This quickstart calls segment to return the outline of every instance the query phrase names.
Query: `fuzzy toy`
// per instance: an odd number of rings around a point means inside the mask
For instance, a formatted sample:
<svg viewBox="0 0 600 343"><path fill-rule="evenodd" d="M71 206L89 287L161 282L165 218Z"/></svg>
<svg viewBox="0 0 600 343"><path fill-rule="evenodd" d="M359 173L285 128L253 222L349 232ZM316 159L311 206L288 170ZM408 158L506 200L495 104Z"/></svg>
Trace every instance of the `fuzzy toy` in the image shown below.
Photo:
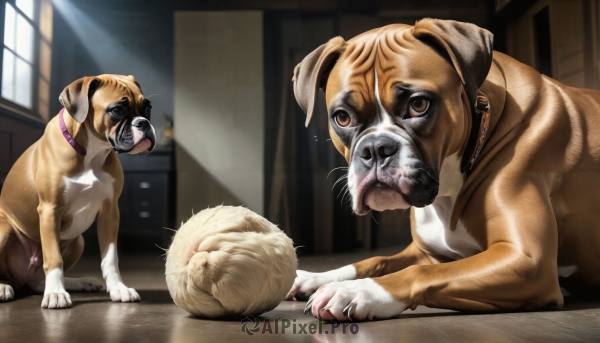
<svg viewBox="0 0 600 343"><path fill-rule="evenodd" d="M272 310L283 300L290 289L296 276L297 260L292 240L274 224L250 210L243 207L220 206L203 210L192 217L176 232L166 258L166 279L169 291L175 303L190 313L201 317L212 318L228 316L245 316L251 314L256 315Z"/></svg>

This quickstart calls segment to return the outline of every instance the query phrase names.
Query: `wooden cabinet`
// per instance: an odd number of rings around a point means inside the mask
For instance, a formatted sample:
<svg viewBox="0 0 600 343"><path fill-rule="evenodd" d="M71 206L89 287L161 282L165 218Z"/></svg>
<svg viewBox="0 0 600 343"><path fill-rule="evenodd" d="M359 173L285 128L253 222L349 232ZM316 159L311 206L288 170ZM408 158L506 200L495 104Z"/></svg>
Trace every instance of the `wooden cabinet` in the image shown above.
<svg viewBox="0 0 600 343"><path fill-rule="evenodd" d="M131 239L140 239L144 242L152 241L161 246L168 246L169 239L173 232L164 228L176 229L174 221L175 205L173 155L170 150L153 151L148 156L136 155L118 155L123 167L125 179L123 191L119 200L120 218L120 238ZM156 248L153 244L147 249ZM142 250L148 250L143 247L138 247Z"/></svg>

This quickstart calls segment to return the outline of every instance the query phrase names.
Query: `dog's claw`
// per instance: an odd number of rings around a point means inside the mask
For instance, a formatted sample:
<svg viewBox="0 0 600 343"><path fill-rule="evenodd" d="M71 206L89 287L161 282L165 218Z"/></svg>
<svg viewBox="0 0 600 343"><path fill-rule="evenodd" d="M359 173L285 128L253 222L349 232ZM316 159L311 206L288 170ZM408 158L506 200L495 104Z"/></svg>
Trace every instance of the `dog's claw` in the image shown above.
<svg viewBox="0 0 600 343"><path fill-rule="evenodd" d="M313 302L313 298L311 296L308 301L305 307L304 311L304 315L308 314L310 312L312 303Z"/></svg>
<svg viewBox="0 0 600 343"><path fill-rule="evenodd" d="M345 307L343 311L344 315L349 319L347 320L353 321L351 316L352 304L352 302Z"/></svg>
<svg viewBox="0 0 600 343"><path fill-rule="evenodd" d="M311 295L307 302L306 301L306 306L304 308L304 314L308 314L309 311L310 313L312 303L315 298L314 299L315 294Z"/></svg>

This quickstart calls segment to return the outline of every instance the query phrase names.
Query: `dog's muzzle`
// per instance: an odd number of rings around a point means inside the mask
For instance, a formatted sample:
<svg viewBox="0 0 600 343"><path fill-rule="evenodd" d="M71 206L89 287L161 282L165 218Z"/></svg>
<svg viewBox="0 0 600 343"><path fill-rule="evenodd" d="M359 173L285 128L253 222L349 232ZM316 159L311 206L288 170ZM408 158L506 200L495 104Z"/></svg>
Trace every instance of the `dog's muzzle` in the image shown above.
<svg viewBox="0 0 600 343"><path fill-rule="evenodd" d="M150 152L154 149L156 142L155 130L148 119L140 116L134 118L129 122L124 122L119 125L115 134L116 138L114 139L109 138L108 140L112 145L114 150L119 153L123 153L134 154L144 152Z"/></svg>
<svg viewBox="0 0 600 343"><path fill-rule="evenodd" d="M146 151L150 152L154 149L156 140L155 135L154 129L149 120L145 118L141 117L136 117L132 122L133 141L134 145L133 149L128 153L133 154Z"/></svg>
<svg viewBox="0 0 600 343"><path fill-rule="evenodd" d="M349 175L349 182L355 183L349 186L354 199L353 206L357 214L364 214L373 209L378 211L409 208L410 206L423 207L432 203L437 195L439 185L437 179L431 175L434 171L428 171L415 148L405 139L399 136L383 133L385 134L370 134L359 141L359 143L354 150L351 165L352 178Z"/></svg>

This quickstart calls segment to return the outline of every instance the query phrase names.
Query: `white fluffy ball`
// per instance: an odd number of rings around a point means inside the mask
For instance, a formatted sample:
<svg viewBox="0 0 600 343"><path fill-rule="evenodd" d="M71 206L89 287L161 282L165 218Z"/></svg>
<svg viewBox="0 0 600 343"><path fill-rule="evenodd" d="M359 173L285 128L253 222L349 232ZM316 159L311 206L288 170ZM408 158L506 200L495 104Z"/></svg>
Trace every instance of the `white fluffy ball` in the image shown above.
<svg viewBox="0 0 600 343"><path fill-rule="evenodd" d="M248 209L242 207L220 206L201 211L188 220L176 233L167 254L166 265L166 279L169 291L175 303L187 311L198 316L211 318L227 316L245 316L251 314L257 315L272 310L282 301L293 284L296 274L297 260L292 241L287 235L269 221Z"/></svg>

